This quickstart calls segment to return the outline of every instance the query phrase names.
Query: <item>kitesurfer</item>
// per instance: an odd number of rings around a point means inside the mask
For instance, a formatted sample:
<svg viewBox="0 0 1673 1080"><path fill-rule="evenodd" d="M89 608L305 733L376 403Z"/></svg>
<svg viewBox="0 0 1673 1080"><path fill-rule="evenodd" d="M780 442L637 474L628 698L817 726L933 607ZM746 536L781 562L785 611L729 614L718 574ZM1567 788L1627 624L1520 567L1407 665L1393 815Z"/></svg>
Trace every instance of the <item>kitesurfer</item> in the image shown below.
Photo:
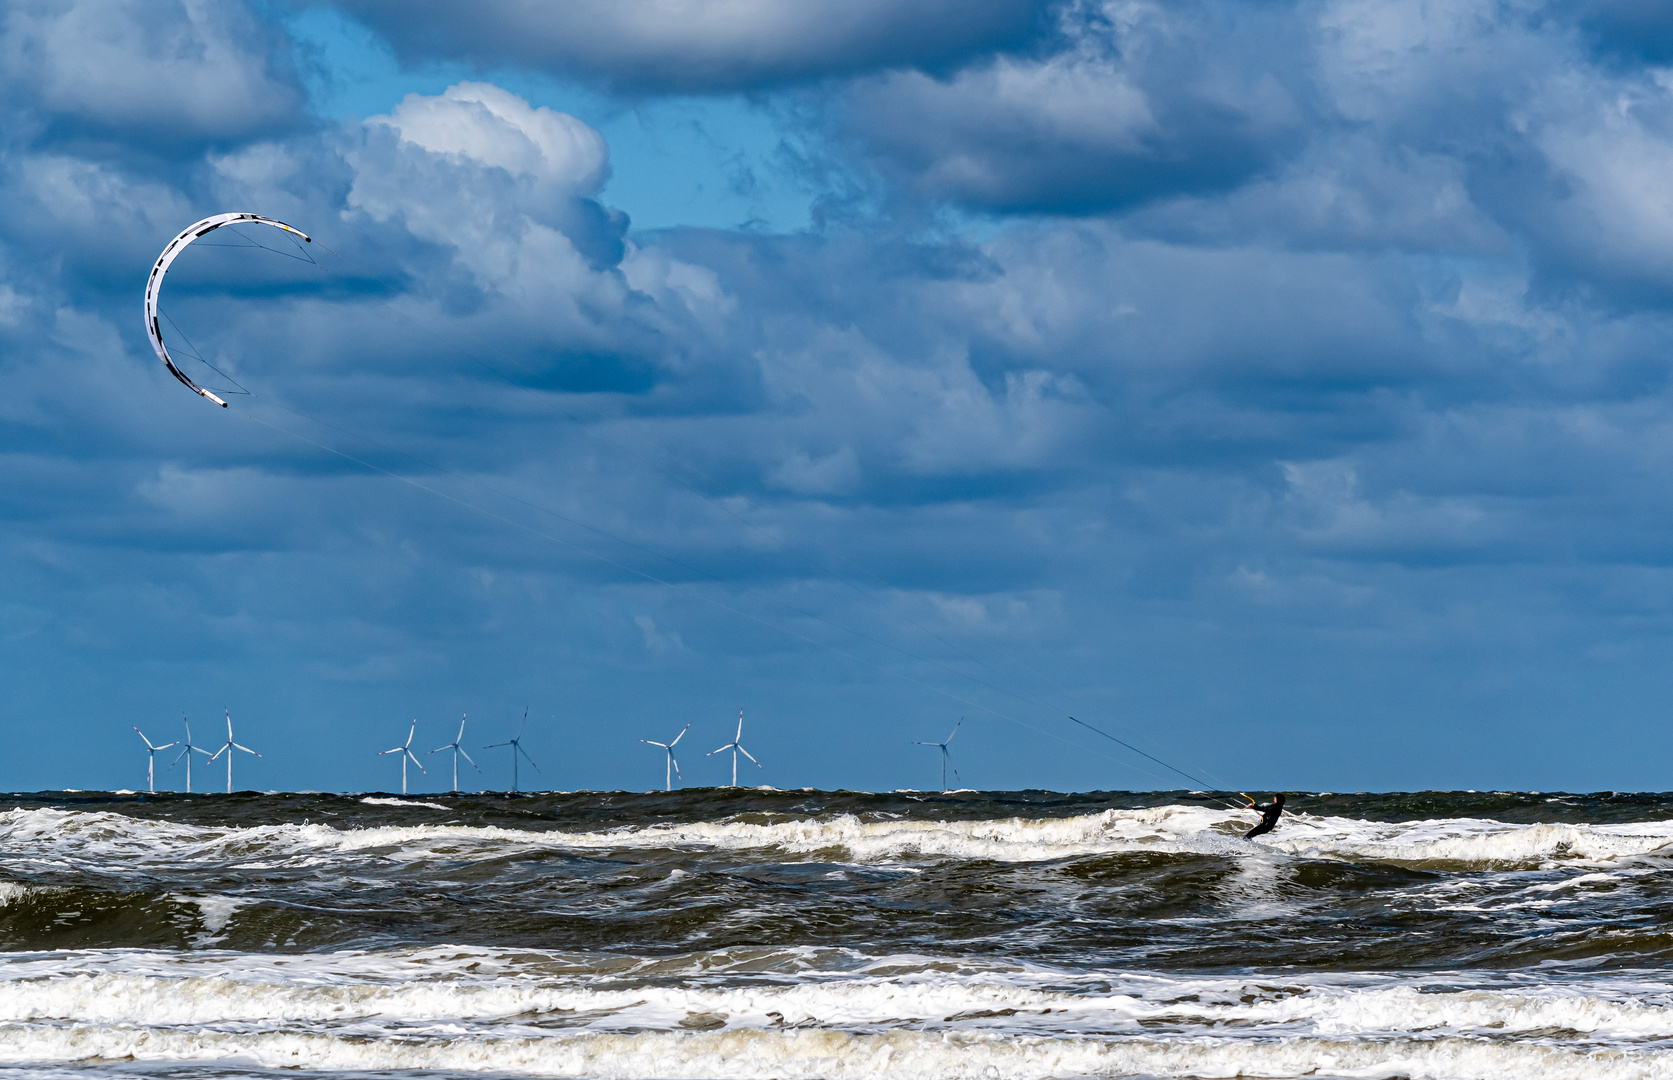
<svg viewBox="0 0 1673 1080"><path fill-rule="evenodd" d="M1245 834L1245 839L1250 839L1272 831L1275 827L1283 811L1286 797L1281 793L1276 793L1271 804L1255 804L1252 800L1249 808L1261 813L1262 820Z"/></svg>

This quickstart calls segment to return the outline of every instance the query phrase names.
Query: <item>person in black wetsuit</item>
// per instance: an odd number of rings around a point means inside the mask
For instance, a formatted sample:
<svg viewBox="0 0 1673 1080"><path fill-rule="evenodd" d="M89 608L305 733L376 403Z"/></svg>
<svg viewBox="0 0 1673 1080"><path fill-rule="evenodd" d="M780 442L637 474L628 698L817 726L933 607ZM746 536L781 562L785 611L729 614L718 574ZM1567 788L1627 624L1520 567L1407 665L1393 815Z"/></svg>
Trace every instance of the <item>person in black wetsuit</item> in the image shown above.
<svg viewBox="0 0 1673 1080"><path fill-rule="evenodd" d="M1245 839L1250 839L1272 831L1275 827L1283 811L1285 801L1285 797L1282 793L1274 794L1273 802L1269 804L1255 804L1251 802L1250 808L1259 812L1263 819L1245 834Z"/></svg>

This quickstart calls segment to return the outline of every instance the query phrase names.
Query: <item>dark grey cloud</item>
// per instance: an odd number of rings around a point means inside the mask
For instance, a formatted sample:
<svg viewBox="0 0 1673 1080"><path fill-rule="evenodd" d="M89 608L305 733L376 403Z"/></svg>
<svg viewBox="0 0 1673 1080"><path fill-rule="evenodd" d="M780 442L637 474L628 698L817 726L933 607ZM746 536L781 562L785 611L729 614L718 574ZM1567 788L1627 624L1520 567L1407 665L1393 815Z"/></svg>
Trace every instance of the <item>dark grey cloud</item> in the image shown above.
<svg viewBox="0 0 1673 1080"><path fill-rule="evenodd" d="M1068 5L1060 12L1052 49L985 59L944 76L901 70L859 81L845 98L841 123L895 183L923 197L989 212L1086 214L1120 208L1160 198L1236 187L1300 143L1301 124L1311 120L1304 84L1313 60L1294 21L1270 6L1243 4L1142 5L1110 3Z"/></svg>
<svg viewBox="0 0 1673 1080"><path fill-rule="evenodd" d="M1043 27L1046 4L1036 0L932 0L906 5L876 0L730 0L721 3L588 0L554 5L529 4L518 0L488 0L466 9L446 2L388 2L384 0L346 0L336 5L385 35L405 58L465 59L489 69L511 64L642 93L708 93L746 91L891 67L942 68L975 54L1026 44Z"/></svg>

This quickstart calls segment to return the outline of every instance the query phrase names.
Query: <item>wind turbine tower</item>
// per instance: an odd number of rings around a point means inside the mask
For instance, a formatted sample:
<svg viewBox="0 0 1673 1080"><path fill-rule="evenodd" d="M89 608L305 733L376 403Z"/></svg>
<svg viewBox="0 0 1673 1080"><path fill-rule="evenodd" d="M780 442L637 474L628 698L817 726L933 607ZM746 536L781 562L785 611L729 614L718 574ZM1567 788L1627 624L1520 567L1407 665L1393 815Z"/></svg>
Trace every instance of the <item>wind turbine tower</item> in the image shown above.
<svg viewBox="0 0 1673 1080"><path fill-rule="evenodd" d="M153 745L140 729L134 726L135 732L143 739L148 749L148 789L151 793L155 793L154 772L155 754L160 751L178 745L178 741L168 743L160 745Z"/></svg>
<svg viewBox="0 0 1673 1080"><path fill-rule="evenodd" d="M527 710L525 711L522 724L519 729L519 735L501 744L489 744L483 748L511 747L514 771L512 792L517 792L519 783L518 768L518 755L520 754L529 761L532 767L539 771L538 766L522 746L521 741L526 726Z"/></svg>
<svg viewBox="0 0 1673 1080"><path fill-rule="evenodd" d="M469 757L468 752L463 751L461 744L466 715L462 714L461 724L455 740L451 743L430 751L431 755L449 749L454 750L453 763L453 780L452 791L458 793L458 782L457 763L459 757L462 753L467 761L480 772L480 767Z"/></svg>
<svg viewBox="0 0 1673 1080"><path fill-rule="evenodd" d="M962 724L962 718L949 735L947 740L940 742L915 741L914 745L933 746L939 748L941 755L941 791L947 791L946 775L950 764L950 754L948 747ZM956 780L960 777L955 767L952 771Z"/></svg>
<svg viewBox="0 0 1673 1080"><path fill-rule="evenodd" d="M409 735L405 743L387 750L379 752L379 756L390 754L396 754L401 755L402 773L402 795L407 794L407 763L409 759L420 768L421 772L426 772L423 766L410 751L410 744L414 736L416 728L416 717L409 729Z"/></svg>
<svg viewBox="0 0 1673 1080"><path fill-rule="evenodd" d="M190 740L191 739L189 723L183 715L183 722L186 728L186 738L176 744L184 747L181 754L170 764L170 768L179 763L182 758L186 760L186 793L191 793L191 762L190 753L198 752L210 757L210 751L204 748L193 745Z"/></svg>
<svg viewBox="0 0 1673 1080"><path fill-rule="evenodd" d="M707 756L713 756L729 749L733 751L732 756L732 786L737 787L737 757L740 752L760 769L762 767L760 762L741 746L741 732L743 724L743 714L740 710L737 732L733 741L711 752Z"/></svg>
<svg viewBox="0 0 1673 1080"><path fill-rule="evenodd" d="M671 779L678 774L683 779L673 752L673 748L691 726L689 722L669 743L663 743L640 738L640 742L665 749L667 758L665 772L665 790L671 791Z"/></svg>
<svg viewBox="0 0 1673 1080"><path fill-rule="evenodd" d="M209 758L211 763L223 753L227 755L227 781L226 792L231 795L232 789L232 750L236 749L257 756L263 755L234 742L229 709L226 713L227 737L226 743Z"/></svg>

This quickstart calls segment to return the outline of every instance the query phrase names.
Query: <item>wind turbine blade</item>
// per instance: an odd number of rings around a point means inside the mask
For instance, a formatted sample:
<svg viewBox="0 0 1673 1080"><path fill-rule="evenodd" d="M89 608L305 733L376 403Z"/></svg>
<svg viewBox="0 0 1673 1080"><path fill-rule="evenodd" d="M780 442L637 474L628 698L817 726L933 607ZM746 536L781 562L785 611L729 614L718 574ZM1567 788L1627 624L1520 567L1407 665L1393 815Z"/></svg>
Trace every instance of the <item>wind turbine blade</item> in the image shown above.
<svg viewBox="0 0 1673 1080"><path fill-rule="evenodd" d="M401 753L405 748L403 747L397 747L378 752L378 756L382 756L394 753Z"/></svg>
<svg viewBox="0 0 1673 1080"><path fill-rule="evenodd" d="M730 749L737 744L733 743L728 744L708 753L704 756L713 756Z"/></svg>
<svg viewBox="0 0 1673 1080"><path fill-rule="evenodd" d="M755 759L753 757L749 752L740 745L737 748L743 755L754 763L759 767L761 767L761 763Z"/></svg>
<svg viewBox="0 0 1673 1080"><path fill-rule="evenodd" d="M673 766L676 777L683 780L683 775L680 771L677 760L670 752L669 758L670 762Z"/></svg>
<svg viewBox="0 0 1673 1080"><path fill-rule="evenodd" d="M438 753L451 748L454 748L455 744L450 744L439 747L428 752L430 754Z"/></svg>
<svg viewBox="0 0 1673 1080"><path fill-rule="evenodd" d="M239 744L233 743L232 745L236 748L245 752L250 753L256 756L262 756L261 754Z"/></svg>
<svg viewBox="0 0 1673 1080"><path fill-rule="evenodd" d="M170 769L183 758L187 756L191 750L196 748L189 747L185 750L183 750L182 754L176 757L169 767Z"/></svg>
<svg viewBox="0 0 1673 1080"><path fill-rule="evenodd" d="M743 724L743 714L741 710L740 713L737 730L734 741L737 742L741 741L741 732Z"/></svg>
<svg viewBox="0 0 1673 1080"><path fill-rule="evenodd" d="M158 749L153 747L149 740L140 729L134 726L133 729L142 739L149 749Z"/></svg>
<svg viewBox="0 0 1673 1080"><path fill-rule="evenodd" d="M220 755L228 749L227 745L222 747L209 757L209 761L212 762L217 759Z"/></svg>
<svg viewBox="0 0 1673 1080"><path fill-rule="evenodd" d="M427 771L414 755L412 755L410 751L403 747L407 757L411 759L414 765L420 768L421 772L427 774Z"/></svg>
<svg viewBox="0 0 1673 1080"><path fill-rule="evenodd" d="M689 723L681 729L681 732L667 745L671 747L679 742L685 733L689 730L690 725Z"/></svg>
<svg viewBox="0 0 1673 1080"><path fill-rule="evenodd" d="M173 742L168 743L152 748L155 750L161 750L173 747L180 744L178 740Z"/></svg>
<svg viewBox="0 0 1673 1080"><path fill-rule="evenodd" d="M950 743L956 735L959 729L963 725L961 720L955 727L946 742Z"/></svg>
<svg viewBox="0 0 1673 1080"><path fill-rule="evenodd" d="M192 749L211 757L212 760L214 756L208 749L200 747L193 746Z"/></svg>
<svg viewBox="0 0 1673 1080"><path fill-rule="evenodd" d="M458 751L466 760L472 764L473 768L477 768L480 773L480 768L462 747L458 747Z"/></svg>
<svg viewBox="0 0 1673 1080"><path fill-rule="evenodd" d="M666 750L670 748L670 744L665 744L658 742L641 738L637 741L651 745L663 748Z"/></svg>
<svg viewBox="0 0 1673 1080"><path fill-rule="evenodd" d="M487 744L482 748L496 748L511 745L509 741L496 744Z"/></svg>
<svg viewBox="0 0 1673 1080"><path fill-rule="evenodd" d="M527 751L522 748L520 744L516 748L518 752L522 753L523 757L535 768L537 772L540 771L538 764L532 758Z"/></svg>
<svg viewBox="0 0 1673 1080"><path fill-rule="evenodd" d="M465 725L465 716L462 714L461 724L455 742L462 741L462 736Z"/></svg>
<svg viewBox="0 0 1673 1080"><path fill-rule="evenodd" d="M914 741L914 745L943 746L941 743L921 741Z"/></svg>

